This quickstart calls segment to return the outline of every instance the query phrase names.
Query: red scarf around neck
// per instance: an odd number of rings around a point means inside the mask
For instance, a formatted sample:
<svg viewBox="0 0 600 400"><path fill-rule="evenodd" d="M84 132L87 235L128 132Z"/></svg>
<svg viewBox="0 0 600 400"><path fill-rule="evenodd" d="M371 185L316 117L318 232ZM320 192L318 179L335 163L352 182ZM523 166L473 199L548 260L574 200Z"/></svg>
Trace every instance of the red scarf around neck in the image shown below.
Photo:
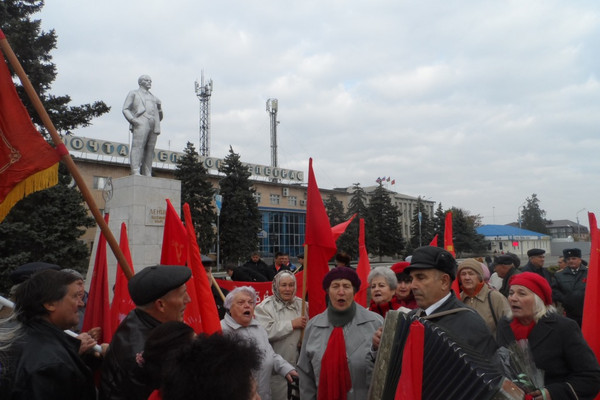
<svg viewBox="0 0 600 400"><path fill-rule="evenodd" d="M516 341L517 340L527 339L535 325L535 321L533 321L528 325L524 325L519 322L517 318L513 318L512 322L509 324L512 330Z"/></svg>
<svg viewBox="0 0 600 400"><path fill-rule="evenodd" d="M347 358L343 327L335 327L330 335L322 360L318 389L318 400L346 400L348 391L352 388L351 378Z"/></svg>

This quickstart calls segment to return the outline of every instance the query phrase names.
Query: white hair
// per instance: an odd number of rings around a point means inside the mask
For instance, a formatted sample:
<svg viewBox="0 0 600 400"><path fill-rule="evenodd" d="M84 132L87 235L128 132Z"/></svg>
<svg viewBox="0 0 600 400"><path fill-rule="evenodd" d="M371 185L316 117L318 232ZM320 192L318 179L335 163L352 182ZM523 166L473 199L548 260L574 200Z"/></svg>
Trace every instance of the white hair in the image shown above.
<svg viewBox="0 0 600 400"><path fill-rule="evenodd" d="M235 296L240 293L245 293L251 297L253 308L256 304L256 292L254 288L250 286L240 286L242 287L237 287L228 293L226 297L224 302L224 306L226 310L230 310L234 300Z"/></svg>

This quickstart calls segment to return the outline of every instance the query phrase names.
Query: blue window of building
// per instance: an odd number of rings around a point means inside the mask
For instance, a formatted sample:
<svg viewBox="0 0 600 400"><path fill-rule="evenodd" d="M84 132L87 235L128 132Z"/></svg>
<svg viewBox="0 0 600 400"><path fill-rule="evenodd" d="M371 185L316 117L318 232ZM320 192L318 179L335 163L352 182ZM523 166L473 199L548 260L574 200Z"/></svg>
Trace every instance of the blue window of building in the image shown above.
<svg viewBox="0 0 600 400"><path fill-rule="evenodd" d="M294 257L303 252L303 248L305 232L305 220L306 215L304 210L285 210L259 207L262 219L262 230L267 233L260 240L260 252L263 257L272 257L275 253L280 251L289 253L290 257Z"/></svg>

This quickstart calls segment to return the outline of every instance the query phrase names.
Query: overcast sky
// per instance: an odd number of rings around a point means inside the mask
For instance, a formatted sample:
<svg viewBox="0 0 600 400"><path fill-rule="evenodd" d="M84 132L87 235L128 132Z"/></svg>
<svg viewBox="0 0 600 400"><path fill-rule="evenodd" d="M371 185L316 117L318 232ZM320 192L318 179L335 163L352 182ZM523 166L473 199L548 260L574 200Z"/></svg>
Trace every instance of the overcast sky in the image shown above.
<svg viewBox="0 0 600 400"><path fill-rule="evenodd" d="M127 92L136 88L138 75L149 74L153 80L153 93L162 100L165 116L157 148L182 151L188 141L199 144L199 103L193 87L204 69L205 80L213 79L211 156L223 158L231 145L246 163L270 164L269 117L265 105L268 98L279 99L278 156L280 167L307 171L309 157L313 157L317 182L321 188L374 185L377 177L390 176L397 182L391 190L440 202L446 208L456 206L482 216L484 224L515 222L519 206L535 192L550 219L588 220L584 209L599 213L600 183L600 89L599 80L600 2L571 0L486 1L326 0L281 1L223 0L217 1L185 0L50 0L39 15L45 30L56 29L59 47L52 53L59 73L51 93L72 95L74 105L102 100L112 107L111 112L93 121L93 126L73 132L79 136L126 142L128 125L120 111Z"/></svg>

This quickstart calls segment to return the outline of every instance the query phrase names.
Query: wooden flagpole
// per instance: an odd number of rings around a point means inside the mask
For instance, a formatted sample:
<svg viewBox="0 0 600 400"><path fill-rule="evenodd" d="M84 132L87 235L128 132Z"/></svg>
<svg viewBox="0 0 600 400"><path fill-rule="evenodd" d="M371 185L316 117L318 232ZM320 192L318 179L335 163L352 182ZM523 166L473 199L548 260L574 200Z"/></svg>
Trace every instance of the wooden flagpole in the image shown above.
<svg viewBox="0 0 600 400"><path fill-rule="evenodd" d="M0 46L9 63L14 69L35 109L40 117L45 127L50 134L63 163L67 166L92 214L105 237L125 275L129 280L133 275L131 269L120 248L114 236L110 230L92 196L92 195L83 178L70 155L52 122L39 97L35 91L28 77L13 51L4 34L0 28Z"/></svg>
<svg viewBox="0 0 600 400"><path fill-rule="evenodd" d="M302 299L302 306L301 315L303 318L306 314L306 302L307 286L308 264L308 245L304 244L304 261L305 259L304 268L303 278ZM305 328L302 328L301 333L299 340L298 347L300 348L302 344L303 338L304 336Z"/></svg>

